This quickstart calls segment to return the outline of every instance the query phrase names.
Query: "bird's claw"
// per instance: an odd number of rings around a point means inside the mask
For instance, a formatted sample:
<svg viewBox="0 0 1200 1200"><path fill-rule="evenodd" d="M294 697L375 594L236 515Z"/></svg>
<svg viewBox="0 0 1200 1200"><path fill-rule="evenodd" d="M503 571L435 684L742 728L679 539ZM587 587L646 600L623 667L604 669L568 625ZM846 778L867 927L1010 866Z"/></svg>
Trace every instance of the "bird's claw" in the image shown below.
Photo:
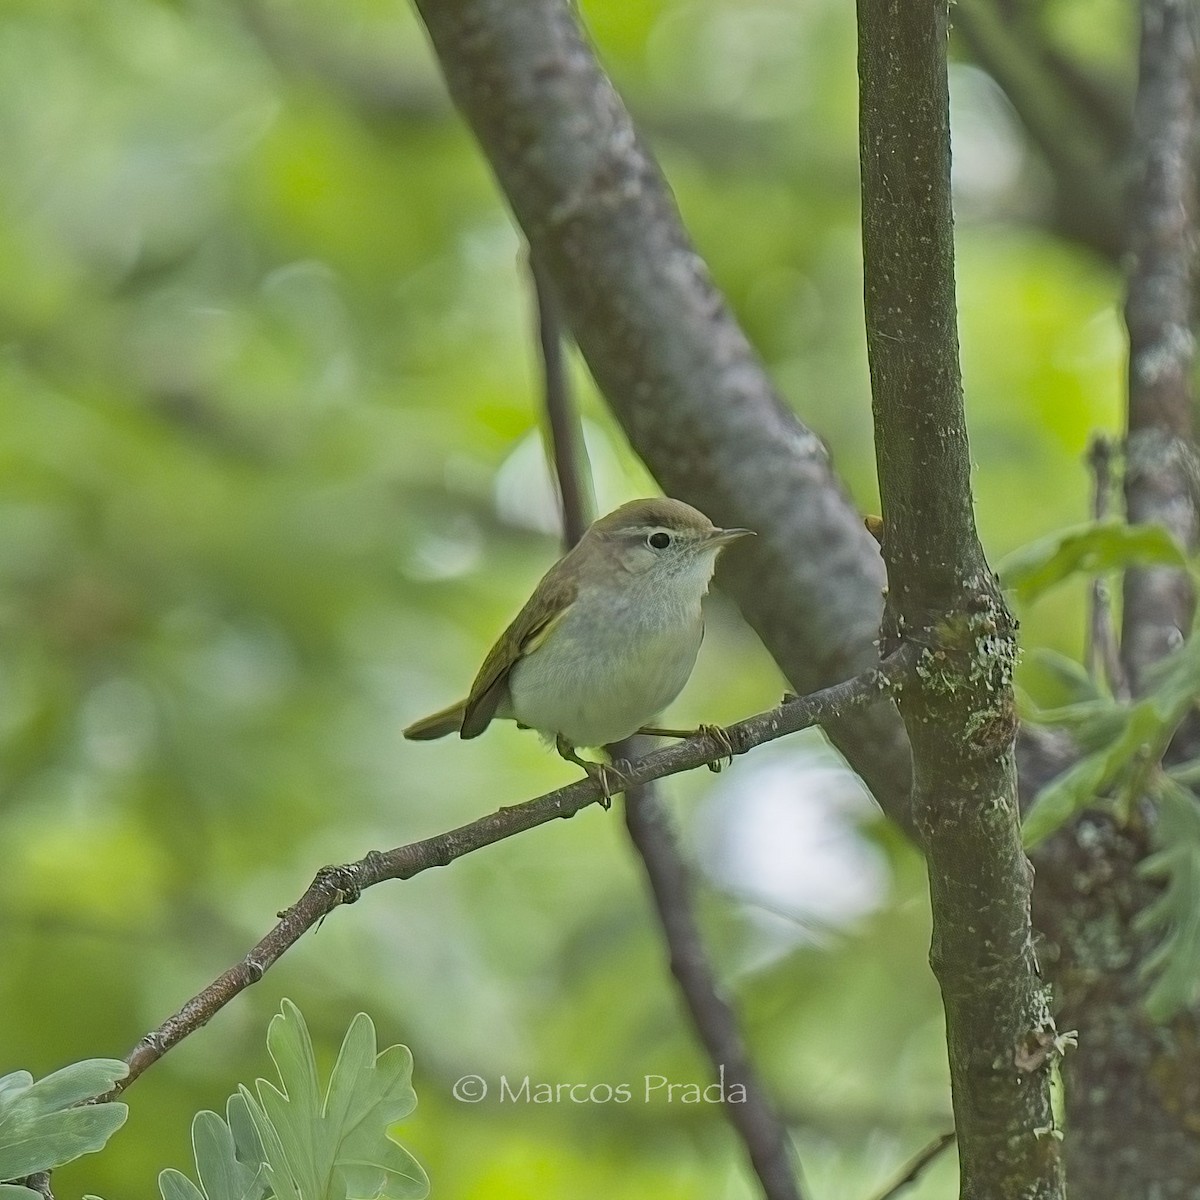
<svg viewBox="0 0 1200 1200"><path fill-rule="evenodd" d="M612 765L584 760L580 760L588 777L599 785L601 792L600 804L606 811L611 808L612 796L624 790L626 784L624 770L630 765L624 760L615 761Z"/></svg>
<svg viewBox="0 0 1200 1200"><path fill-rule="evenodd" d="M623 760L612 765L581 758L569 742L560 733L555 740L555 747L560 756L582 768L589 779L597 783L601 791L600 803L605 810L611 809L611 799L613 795L624 790L626 786L624 774L629 768L629 764Z"/></svg>
<svg viewBox="0 0 1200 1200"><path fill-rule="evenodd" d="M720 726L708 724L701 724L696 731L710 738L718 744L722 752L718 758L705 764L712 773L719 773L725 765L732 765L734 754L734 749L731 738L726 730Z"/></svg>

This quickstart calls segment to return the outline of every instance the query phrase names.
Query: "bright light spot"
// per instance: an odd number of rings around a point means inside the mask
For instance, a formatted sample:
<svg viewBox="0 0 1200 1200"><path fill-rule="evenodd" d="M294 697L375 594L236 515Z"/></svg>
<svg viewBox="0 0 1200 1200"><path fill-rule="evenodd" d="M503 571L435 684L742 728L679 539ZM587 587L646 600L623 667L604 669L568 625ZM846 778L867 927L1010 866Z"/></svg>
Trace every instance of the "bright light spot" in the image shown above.
<svg viewBox="0 0 1200 1200"><path fill-rule="evenodd" d="M703 865L721 889L795 921L795 941L817 941L824 932L848 928L880 907L889 890L889 873L883 854L862 835L858 827L873 814L873 804L858 778L825 747L811 740L794 746L762 749L749 756L719 785L706 812L700 850Z"/></svg>
<svg viewBox="0 0 1200 1200"><path fill-rule="evenodd" d="M1005 208L1020 184L1025 164L1024 145L1017 120L1006 97L992 78L974 66L955 64L950 69L952 165L952 182L956 205L965 211L984 216Z"/></svg>
<svg viewBox="0 0 1200 1200"><path fill-rule="evenodd" d="M472 572L482 560L483 548L482 534L474 520L465 514L440 524L438 528L427 531L417 541L405 566L405 572L411 579L423 581L436 581L462 577Z"/></svg>
<svg viewBox="0 0 1200 1200"><path fill-rule="evenodd" d="M541 433L535 429L519 441L497 472L494 485L496 508L501 519L507 524L557 536L561 533L560 516L556 486L551 474ZM629 497L630 478L605 433L586 420L583 425L584 440L600 514L607 512Z"/></svg>
<svg viewBox="0 0 1200 1200"><path fill-rule="evenodd" d="M154 740L156 728L156 710L153 698L143 684L117 677L92 688L83 702L81 713L83 740L88 756L99 766L115 770L129 769L147 754Z"/></svg>

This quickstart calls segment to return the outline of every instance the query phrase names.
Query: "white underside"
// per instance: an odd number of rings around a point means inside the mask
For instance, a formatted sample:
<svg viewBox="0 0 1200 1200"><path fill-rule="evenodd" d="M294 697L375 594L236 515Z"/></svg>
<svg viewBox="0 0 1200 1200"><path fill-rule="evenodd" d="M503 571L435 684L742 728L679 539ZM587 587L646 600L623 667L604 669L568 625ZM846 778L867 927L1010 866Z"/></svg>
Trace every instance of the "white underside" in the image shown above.
<svg viewBox="0 0 1200 1200"><path fill-rule="evenodd" d="M700 601L703 589L693 582L676 595L656 595L650 603L634 590L589 601L582 595L540 648L518 661L508 677L508 698L500 704L497 715L509 717L552 738L559 735L575 747L597 747L623 739L654 719L681 691L692 672L704 632Z"/></svg>

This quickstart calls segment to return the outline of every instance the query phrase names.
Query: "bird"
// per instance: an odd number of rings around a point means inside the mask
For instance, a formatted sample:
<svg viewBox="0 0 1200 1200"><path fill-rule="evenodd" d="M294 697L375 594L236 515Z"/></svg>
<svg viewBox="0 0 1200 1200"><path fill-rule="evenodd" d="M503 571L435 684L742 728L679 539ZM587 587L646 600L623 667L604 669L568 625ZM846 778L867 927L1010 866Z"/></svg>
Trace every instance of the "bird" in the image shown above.
<svg viewBox="0 0 1200 1200"><path fill-rule="evenodd" d="M619 770L581 758L576 749L606 746L639 732L686 738L697 730L669 730L648 724L678 695L692 673L705 630L702 605L721 550L754 531L742 528L719 528L699 510L681 501L662 497L630 501L592 523L577 544L549 569L483 661L466 698L409 725L403 732L408 740L432 740L456 733L465 740L479 736L494 719L510 719L541 734L559 753L599 783L605 804L620 784ZM701 731L717 734L715 727L702 726Z"/></svg>

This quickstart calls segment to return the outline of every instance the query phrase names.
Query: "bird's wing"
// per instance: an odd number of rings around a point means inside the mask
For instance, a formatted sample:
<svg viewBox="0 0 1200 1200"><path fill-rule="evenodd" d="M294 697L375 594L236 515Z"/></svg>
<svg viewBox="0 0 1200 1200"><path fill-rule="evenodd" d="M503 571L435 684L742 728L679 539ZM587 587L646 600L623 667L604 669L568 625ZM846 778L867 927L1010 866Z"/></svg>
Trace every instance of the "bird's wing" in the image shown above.
<svg viewBox="0 0 1200 1200"><path fill-rule="evenodd" d="M547 573L530 599L500 637L480 668L465 704L460 736L465 739L478 736L492 720L503 696L509 673L520 659L536 650L566 615L577 594L577 585L562 569L561 561Z"/></svg>

